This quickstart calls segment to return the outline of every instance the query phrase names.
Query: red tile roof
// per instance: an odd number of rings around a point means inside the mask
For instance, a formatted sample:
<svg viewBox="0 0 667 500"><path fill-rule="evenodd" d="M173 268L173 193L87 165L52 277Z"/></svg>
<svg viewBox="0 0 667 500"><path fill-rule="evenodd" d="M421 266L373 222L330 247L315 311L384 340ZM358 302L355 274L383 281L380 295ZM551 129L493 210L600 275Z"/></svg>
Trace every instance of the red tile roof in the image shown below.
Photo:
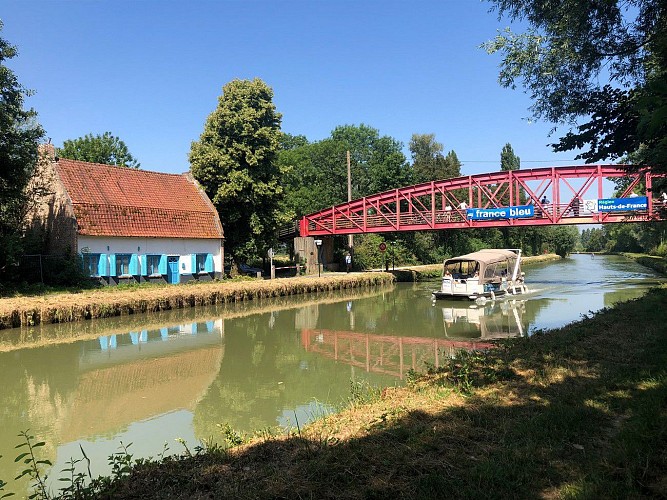
<svg viewBox="0 0 667 500"><path fill-rule="evenodd" d="M55 164L57 172L71 200L78 225L78 234L94 236L146 237L197 238L223 238L223 232L217 212L204 193L187 174L168 174L114 166L104 165L60 158Z"/></svg>

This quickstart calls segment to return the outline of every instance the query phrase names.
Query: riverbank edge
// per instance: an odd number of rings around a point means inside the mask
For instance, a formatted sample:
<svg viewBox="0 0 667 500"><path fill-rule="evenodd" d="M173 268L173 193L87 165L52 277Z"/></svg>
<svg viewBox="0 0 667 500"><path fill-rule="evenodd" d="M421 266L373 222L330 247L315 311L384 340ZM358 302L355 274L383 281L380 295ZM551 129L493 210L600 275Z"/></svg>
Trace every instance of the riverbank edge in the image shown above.
<svg viewBox="0 0 667 500"><path fill-rule="evenodd" d="M386 285L392 282L413 282L436 279L442 275L442 264L407 267L387 272L331 273L319 277L309 276L271 280L220 281L158 286L139 286L128 289L108 288L77 293L61 293L34 297L0 298L0 330L21 327L31 327L41 324L67 323L145 313L252 300L260 298L276 297L382 285ZM556 254L548 254L522 258L522 265L560 259Z"/></svg>
<svg viewBox="0 0 667 500"><path fill-rule="evenodd" d="M618 254L629 259L633 260L643 266L652 269L661 274L667 275L667 258L657 256L653 256L645 254L629 253L623 252Z"/></svg>
<svg viewBox="0 0 667 500"><path fill-rule="evenodd" d="M326 292L363 287L386 286L396 281L394 275L382 272L363 272L361 273L329 274L319 277L309 276L272 280L217 281L177 285L149 286L115 290L111 288L77 293L63 293L34 297L0 298L0 330L42 324L64 323L178 309L311 293Z"/></svg>
<svg viewBox="0 0 667 500"><path fill-rule="evenodd" d="M356 399L340 412L319 419L285 436L264 436L228 450L212 447L199 453L145 462L132 468L126 477L110 481L99 498L301 498L449 498L492 497L661 497L667 485L667 346L663 312L667 303L667 288L652 289L647 295L592 314L565 327L500 343L505 347L484 358L462 363L474 388L467 397L456 389L455 364L415 379L405 388L388 388L364 400Z"/></svg>

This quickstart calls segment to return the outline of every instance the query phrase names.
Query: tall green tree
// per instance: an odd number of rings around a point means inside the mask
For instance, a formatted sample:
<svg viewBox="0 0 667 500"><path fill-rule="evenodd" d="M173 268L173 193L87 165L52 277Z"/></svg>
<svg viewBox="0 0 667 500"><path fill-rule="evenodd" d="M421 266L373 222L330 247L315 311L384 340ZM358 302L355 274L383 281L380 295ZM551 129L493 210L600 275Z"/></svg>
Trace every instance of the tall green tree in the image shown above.
<svg viewBox="0 0 667 500"><path fill-rule="evenodd" d="M499 16L526 23L529 27L525 33L515 33L508 29L484 45L488 52L503 54L499 82L507 88L522 85L533 100L531 110L535 119L543 119L560 125L575 126L553 146L558 151L585 149L578 157L590 162L621 157L635 152L637 161L646 161L667 172L667 89L667 4L662 0L596 0L585 2L570 0L555 2L548 0L490 0Z"/></svg>
<svg viewBox="0 0 667 500"><path fill-rule="evenodd" d="M345 125L336 127L331 134L331 139L343 145L351 154L352 199L410 184L412 180L411 171L402 150L402 144L394 138L387 136L380 136L379 131L365 124L357 125Z"/></svg>
<svg viewBox="0 0 667 500"><path fill-rule="evenodd" d="M435 140L435 134L413 134L409 144L409 148L412 158L412 165L415 184L443 178L438 171L441 168L444 161L443 150L443 145Z"/></svg>
<svg viewBox="0 0 667 500"><path fill-rule="evenodd" d="M428 182L434 180L440 180L461 176L461 164L453 150L446 155L443 155L443 145L435 140L435 134L413 134L409 144L409 148L412 157L413 181L416 183Z"/></svg>
<svg viewBox="0 0 667 500"><path fill-rule="evenodd" d="M19 83L15 73L6 66L6 62L17 55L17 49L4 39L0 37L0 243L0 283L9 277L11 266L17 263L22 251L22 235L27 202L25 189L36 167L38 158L38 143L45 133L36 121L36 111L24 109L24 101L31 93ZM0 21L0 31L4 27Z"/></svg>
<svg viewBox="0 0 667 500"><path fill-rule="evenodd" d="M520 158L515 154L513 149L510 143L507 143L503 148L501 152L500 159L501 169L502 171L519 170L520 168Z"/></svg>
<svg viewBox="0 0 667 500"><path fill-rule="evenodd" d="M282 136L280 129L281 115L275 108L272 89L260 79L248 80L235 80L224 85L217 107L208 117L199 140L192 143L190 154L191 172L202 186L218 210L224 228L226 249L236 264L265 253L274 241L275 230L285 219L281 204L284 195L281 183L283 172L276 161Z"/></svg>
<svg viewBox="0 0 667 500"><path fill-rule="evenodd" d="M114 165L135 168L139 168L140 164L132 155L123 141L109 132L95 135L89 134L79 138L70 140L65 140L62 148L57 149L57 154L61 157L76 160L109 165Z"/></svg>
<svg viewBox="0 0 667 500"><path fill-rule="evenodd" d="M461 172L462 164L454 150L449 151L444 159L442 170L442 179L447 179L452 178L459 177L463 174Z"/></svg>

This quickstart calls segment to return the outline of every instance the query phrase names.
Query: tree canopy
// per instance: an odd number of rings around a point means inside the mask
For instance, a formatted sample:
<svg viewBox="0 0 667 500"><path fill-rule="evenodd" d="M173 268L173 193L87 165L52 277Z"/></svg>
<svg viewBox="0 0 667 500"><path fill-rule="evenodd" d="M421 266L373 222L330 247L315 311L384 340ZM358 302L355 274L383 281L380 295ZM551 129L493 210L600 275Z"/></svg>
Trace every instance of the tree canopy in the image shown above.
<svg viewBox="0 0 667 500"><path fill-rule="evenodd" d="M4 39L0 37L0 242L0 281L6 273L8 265L15 264L21 252L21 241L26 203L25 189L34 171L38 157L38 143L45 133L36 121L36 111L24 109L24 99L31 93L19 83L17 77L4 63L17 55L17 49ZM4 26L0 21L0 32Z"/></svg>
<svg viewBox="0 0 667 500"><path fill-rule="evenodd" d="M661 0L594 0L582 3L578 0L553 1L549 0L489 0L500 17L527 22L530 28L524 33L514 33L509 28L484 45L489 53L501 52L502 59L499 81L502 86L514 88L520 83L533 100L532 111L534 118L574 127L553 146L557 152L588 148L576 157L591 162L607 159L616 159L632 153L634 161L650 163L667 172L667 87L665 83L667 72L667 4Z"/></svg>
<svg viewBox="0 0 667 500"><path fill-rule="evenodd" d="M461 164L453 150L449 152L446 156L443 156L443 145L435 140L435 134L413 134L409 144L409 148L411 153L414 182L419 183L461 176Z"/></svg>
<svg viewBox="0 0 667 500"><path fill-rule="evenodd" d="M277 226L286 219L281 210L283 191L281 183L283 172L276 161L282 137L280 129L281 117L272 101L274 92L260 79L248 80L235 80L224 85L217 107L208 117L199 140L192 143L189 157L192 174L203 187L218 210L225 232L225 245L236 264L253 256L262 255L272 244Z"/></svg>
<svg viewBox="0 0 667 500"><path fill-rule="evenodd" d="M71 140L65 140L62 148L59 148L57 153L61 157L76 160L109 165L114 165L135 168L139 168L140 164L131 154L123 141L109 132L105 132L102 134L94 135L88 134L83 137Z"/></svg>
<svg viewBox="0 0 667 500"><path fill-rule="evenodd" d="M323 208L347 201L347 151L350 151L352 190L353 199L409 184L412 179L411 170L402 151L402 143L388 136L381 136L378 130L366 125L341 125L332 131L331 136L320 141L309 143L301 136L286 136L283 140L284 147L279 156L279 164L288 171L285 184L286 188L286 205L298 216L317 211Z"/></svg>
<svg viewBox="0 0 667 500"><path fill-rule="evenodd" d="M502 171L519 170L520 168L520 158L515 154L513 149L510 143L507 143L503 148L501 152L500 159L501 169Z"/></svg>

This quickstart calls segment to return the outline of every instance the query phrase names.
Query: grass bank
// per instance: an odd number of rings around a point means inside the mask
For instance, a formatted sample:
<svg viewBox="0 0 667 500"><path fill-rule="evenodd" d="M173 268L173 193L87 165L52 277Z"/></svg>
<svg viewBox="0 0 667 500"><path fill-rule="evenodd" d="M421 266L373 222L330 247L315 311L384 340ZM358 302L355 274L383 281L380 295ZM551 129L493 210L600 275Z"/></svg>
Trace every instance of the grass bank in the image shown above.
<svg viewBox="0 0 667 500"><path fill-rule="evenodd" d="M98 318L105 318L142 313L163 311L185 308L317 292L385 285L393 282L395 277L386 273L341 273L315 277L300 277L275 280L254 280L201 282L178 285L159 285L107 288L76 293L62 293L40 296L29 296L5 298L0 299L0 329L51 323L66 323Z"/></svg>
<svg viewBox="0 0 667 500"><path fill-rule="evenodd" d="M647 255L648 254L624 253L620 254L625 257L633 260L644 266L652 269L662 274L667 275L667 259L663 257Z"/></svg>
<svg viewBox="0 0 667 500"><path fill-rule="evenodd" d="M391 498L664 498L667 487L667 325L663 319L667 301L667 289L662 287L642 297L596 313L566 327L500 343L501 349L459 357L443 368L412 379L408 387L354 392L348 408L283 436L244 438L221 425L221 435L213 437L238 447L211 446L206 450L153 462L142 463L99 485L98 498L339 498L356 499Z"/></svg>

